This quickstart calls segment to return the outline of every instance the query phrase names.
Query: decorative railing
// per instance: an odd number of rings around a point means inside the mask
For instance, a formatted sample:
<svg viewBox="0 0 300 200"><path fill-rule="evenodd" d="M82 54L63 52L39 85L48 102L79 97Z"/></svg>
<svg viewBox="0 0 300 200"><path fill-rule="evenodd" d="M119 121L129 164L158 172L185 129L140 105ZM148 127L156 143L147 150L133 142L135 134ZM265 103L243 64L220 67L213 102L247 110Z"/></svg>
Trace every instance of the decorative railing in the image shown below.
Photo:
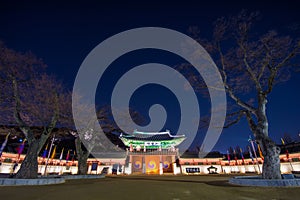
<svg viewBox="0 0 300 200"><path fill-rule="evenodd" d="M162 150L154 149L149 149L145 151L142 150L138 151L134 150L135 151L127 151L127 154L130 155L175 155L177 156L179 154L178 149L171 150L167 149L160 149Z"/></svg>

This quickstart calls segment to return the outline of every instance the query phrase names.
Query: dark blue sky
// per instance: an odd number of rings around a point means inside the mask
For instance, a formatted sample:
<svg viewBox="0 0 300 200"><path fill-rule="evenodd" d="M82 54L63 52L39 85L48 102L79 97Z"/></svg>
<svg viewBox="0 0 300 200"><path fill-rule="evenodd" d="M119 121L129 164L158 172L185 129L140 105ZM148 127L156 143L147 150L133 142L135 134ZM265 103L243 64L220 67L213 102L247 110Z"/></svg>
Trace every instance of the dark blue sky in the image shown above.
<svg viewBox="0 0 300 200"><path fill-rule="evenodd" d="M224 1L209 1L205 2L195 1L185 1L179 4L172 1L141 1L122 3L110 1L85 1L79 2L67 1L63 3L54 1L44 2L4 0L0 2L0 40L4 41L8 47L21 51L30 50L44 61L48 66L48 71L57 75L71 89L77 72L83 60L94 47L107 38L122 31L134 28L148 26L154 26L170 28L187 34L188 26L199 26L204 36L209 36L213 21L219 17L237 14L242 8L251 11L260 11L263 17L260 27L262 29L276 29L288 35L291 27L299 26L300 20L298 7L294 1L289 0L277 2L273 1ZM299 106L300 98L299 90L300 80L300 73L293 75L290 81L277 86L271 95L268 107L268 113L270 121L270 135L277 143L285 132L290 134L295 138L299 138L300 126ZM240 145L242 147L246 146L250 132L246 122L242 120L240 124L225 130L215 148L224 152L230 146ZM172 95L167 92L162 92L166 97L172 99ZM136 96L141 95L137 92Z"/></svg>

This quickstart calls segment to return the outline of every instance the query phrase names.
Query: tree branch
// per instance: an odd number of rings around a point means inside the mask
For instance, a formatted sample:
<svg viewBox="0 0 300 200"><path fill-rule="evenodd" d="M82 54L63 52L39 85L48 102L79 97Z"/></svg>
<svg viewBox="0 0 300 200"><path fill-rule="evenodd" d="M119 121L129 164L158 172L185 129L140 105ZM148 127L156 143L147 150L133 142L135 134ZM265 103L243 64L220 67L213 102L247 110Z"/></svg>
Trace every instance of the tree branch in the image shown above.
<svg viewBox="0 0 300 200"><path fill-rule="evenodd" d="M23 120L21 116L21 105L19 92L18 85L16 78L12 75L9 77L12 79L13 93L13 98L15 102L14 111L14 117L17 123L19 124L20 128L26 137L28 138L28 132L30 131L29 128Z"/></svg>
<svg viewBox="0 0 300 200"><path fill-rule="evenodd" d="M245 114L246 111L244 110L239 110L239 111L232 113L228 115L227 116L227 117L230 116L238 115L236 119L232 121L228 124L224 126L224 128L228 128L233 125L239 122L244 114Z"/></svg>
<svg viewBox="0 0 300 200"><path fill-rule="evenodd" d="M245 114L250 128L255 137L256 137L256 130L257 126L254 121L252 117L250 112L248 111L246 111Z"/></svg>
<svg viewBox="0 0 300 200"><path fill-rule="evenodd" d="M247 51L245 47L242 43L238 42L238 44L243 51L243 61L246 67L247 72L248 72L251 78L254 82L257 89L257 90L261 91L262 89L261 85L256 77L255 73L254 73L249 64L247 60Z"/></svg>
<svg viewBox="0 0 300 200"><path fill-rule="evenodd" d="M264 96L265 95L269 94L272 90L273 89L274 81L276 77L278 71L279 70L275 68L271 68L269 69L271 73L268 79L268 85L266 90L264 91L263 92Z"/></svg>
<svg viewBox="0 0 300 200"><path fill-rule="evenodd" d="M55 109L53 115L49 124L44 126L44 128L40 138L39 139L39 148L38 152L40 152L47 139L48 139L50 134L55 127L58 119L60 108L59 110L58 95L56 94L54 95L54 99Z"/></svg>
<svg viewBox="0 0 300 200"><path fill-rule="evenodd" d="M218 40L217 45L218 46L217 48L221 59L221 63L222 67L221 72L223 76L223 80L225 88L228 92L229 96L240 106L245 109L253 113L255 113L255 108L254 108L250 105L243 101L235 95L231 87L228 85L227 80L227 74L225 70L226 68L224 56L220 45L220 43Z"/></svg>
<svg viewBox="0 0 300 200"><path fill-rule="evenodd" d="M267 89L262 93L265 95L269 94L272 90L274 85L274 81L278 72L278 70L287 64L287 62L295 56L300 47L300 43L298 43L296 47L279 63L274 67L272 68L270 65L269 69L271 73L268 80L268 85Z"/></svg>
<svg viewBox="0 0 300 200"><path fill-rule="evenodd" d="M265 71L265 70L267 66L270 70L271 66L270 65L271 55L269 54L270 50L268 46L265 42L262 41L262 43L264 47L266 50L266 61L262 66L260 72L259 72L257 80L260 81Z"/></svg>

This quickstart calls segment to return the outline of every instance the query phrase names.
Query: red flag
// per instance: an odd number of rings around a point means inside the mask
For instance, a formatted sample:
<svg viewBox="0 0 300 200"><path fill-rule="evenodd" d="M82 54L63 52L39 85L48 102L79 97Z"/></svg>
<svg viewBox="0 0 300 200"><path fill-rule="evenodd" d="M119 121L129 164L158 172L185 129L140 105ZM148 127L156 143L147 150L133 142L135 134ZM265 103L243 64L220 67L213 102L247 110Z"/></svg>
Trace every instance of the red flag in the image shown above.
<svg viewBox="0 0 300 200"><path fill-rule="evenodd" d="M241 147L240 150L242 160L242 164L244 164L244 158L243 153Z"/></svg>
<svg viewBox="0 0 300 200"><path fill-rule="evenodd" d="M228 149L227 151L227 156L229 164L230 164L230 155Z"/></svg>
<svg viewBox="0 0 300 200"><path fill-rule="evenodd" d="M289 159L289 153L287 148L286 151L286 158Z"/></svg>
<svg viewBox="0 0 300 200"><path fill-rule="evenodd" d="M233 152L234 154L235 164L237 165L238 164L237 159L238 159L236 153L235 148Z"/></svg>
<svg viewBox="0 0 300 200"><path fill-rule="evenodd" d="M289 154L288 150L285 145L285 143L282 137L281 140L281 141L284 147L285 147L286 153L286 158L289 159Z"/></svg>

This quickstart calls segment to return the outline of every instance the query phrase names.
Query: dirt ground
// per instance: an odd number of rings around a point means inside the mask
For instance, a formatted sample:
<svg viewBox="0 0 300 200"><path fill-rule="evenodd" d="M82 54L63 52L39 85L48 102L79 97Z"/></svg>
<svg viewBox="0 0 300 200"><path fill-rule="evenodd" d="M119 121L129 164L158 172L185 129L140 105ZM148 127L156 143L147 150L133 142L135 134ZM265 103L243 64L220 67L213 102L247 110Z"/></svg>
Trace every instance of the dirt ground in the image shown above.
<svg viewBox="0 0 300 200"><path fill-rule="evenodd" d="M299 199L300 195L300 188L295 187L285 188L252 187L238 186L232 185L228 183L229 176L221 175L204 175L202 176L109 176L102 179L76 180L72 180L68 181L64 184L43 186L17 186L13 187L3 186L0 187L0 199L21 200L61 200L59 199L70 200L78 199L85 200L100 200L104 199L111 200L119 199L126 200L133 200L137 199L142 200L174 200L197 199L212 200L220 199L224 200L228 199L235 200L259 200L266 199L270 200L289 199Z"/></svg>

